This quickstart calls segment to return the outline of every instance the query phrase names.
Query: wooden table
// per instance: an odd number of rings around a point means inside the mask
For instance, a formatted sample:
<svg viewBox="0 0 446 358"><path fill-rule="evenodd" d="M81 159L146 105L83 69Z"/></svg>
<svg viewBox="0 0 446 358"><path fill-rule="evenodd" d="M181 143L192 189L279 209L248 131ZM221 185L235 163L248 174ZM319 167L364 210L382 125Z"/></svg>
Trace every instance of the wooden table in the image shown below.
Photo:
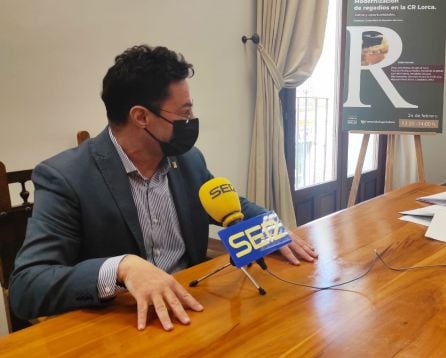
<svg viewBox="0 0 446 358"><path fill-rule="evenodd" d="M318 291L279 282L255 265L249 270L268 292L261 297L244 275L233 267L228 268L189 290L206 307L202 313L190 312L192 322L188 327L177 324L172 332L164 332L157 320L152 320L151 325L142 332L136 330L135 303L129 295L121 295L106 309L85 309L62 315L0 339L0 356L68 356L85 357L123 355L151 357L288 357L311 356L336 357L389 357L398 356L423 357L446 356L446 268L427 269L402 272L389 271L379 261L366 277L336 289ZM393 266L425 265L446 262L446 244L424 238L426 227L398 220L399 211L425 206L415 201L416 197L444 191L446 187L424 184L414 184L300 227L297 233L313 242L321 257L315 264L304 263L299 267L293 267L278 257L270 257L266 260L271 271L289 280L322 286L350 279L364 272L374 257L373 249L382 250L391 245L383 258ZM177 279L187 287L188 282L227 262L226 255L176 274Z"/></svg>

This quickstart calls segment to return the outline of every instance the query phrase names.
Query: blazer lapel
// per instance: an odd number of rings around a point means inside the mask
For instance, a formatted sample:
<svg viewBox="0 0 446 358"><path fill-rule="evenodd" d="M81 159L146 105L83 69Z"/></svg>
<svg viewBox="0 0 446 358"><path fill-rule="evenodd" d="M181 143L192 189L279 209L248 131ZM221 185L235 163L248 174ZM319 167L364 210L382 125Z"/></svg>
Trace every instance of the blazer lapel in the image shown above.
<svg viewBox="0 0 446 358"><path fill-rule="evenodd" d="M141 256L146 257L144 242L138 218L137 210L135 205L133 199L128 178L120 158L110 138L107 127L95 138L90 141L90 146L91 152L116 203L119 209L140 250Z"/></svg>

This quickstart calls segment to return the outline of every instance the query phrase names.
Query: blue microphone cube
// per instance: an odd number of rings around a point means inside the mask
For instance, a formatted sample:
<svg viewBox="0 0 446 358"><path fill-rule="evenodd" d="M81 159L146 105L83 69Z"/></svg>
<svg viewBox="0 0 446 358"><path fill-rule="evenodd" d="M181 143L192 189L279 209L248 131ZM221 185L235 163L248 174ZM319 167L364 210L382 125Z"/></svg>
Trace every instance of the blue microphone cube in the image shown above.
<svg viewBox="0 0 446 358"><path fill-rule="evenodd" d="M230 255L236 266L240 268L258 259L267 255L292 242L287 231L274 211L270 211L263 214L238 223L222 230L218 233L220 238Z"/></svg>

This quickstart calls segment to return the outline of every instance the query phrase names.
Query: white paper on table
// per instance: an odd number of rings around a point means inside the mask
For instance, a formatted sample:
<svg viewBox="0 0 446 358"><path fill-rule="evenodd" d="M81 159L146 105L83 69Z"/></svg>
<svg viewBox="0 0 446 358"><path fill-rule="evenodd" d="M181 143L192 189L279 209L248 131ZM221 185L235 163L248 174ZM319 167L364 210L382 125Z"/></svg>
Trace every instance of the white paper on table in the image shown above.
<svg viewBox="0 0 446 358"><path fill-rule="evenodd" d="M406 215L419 216L433 217L439 210L444 210L444 206L438 205L432 205L424 207L400 212L400 214Z"/></svg>
<svg viewBox="0 0 446 358"><path fill-rule="evenodd" d="M446 242L446 207L442 210L437 212L432 219L431 224L430 224L426 233L425 236L429 238Z"/></svg>
<svg viewBox="0 0 446 358"><path fill-rule="evenodd" d="M435 194L427 196L417 198L418 201L428 202L429 203L441 205L445 206L446 204L446 192L442 192L442 193Z"/></svg>
<svg viewBox="0 0 446 358"><path fill-rule="evenodd" d="M432 218L433 217L423 216L419 216L405 215L401 217L398 219L405 221L412 222L418 224L420 224L425 226L429 226L431 222Z"/></svg>

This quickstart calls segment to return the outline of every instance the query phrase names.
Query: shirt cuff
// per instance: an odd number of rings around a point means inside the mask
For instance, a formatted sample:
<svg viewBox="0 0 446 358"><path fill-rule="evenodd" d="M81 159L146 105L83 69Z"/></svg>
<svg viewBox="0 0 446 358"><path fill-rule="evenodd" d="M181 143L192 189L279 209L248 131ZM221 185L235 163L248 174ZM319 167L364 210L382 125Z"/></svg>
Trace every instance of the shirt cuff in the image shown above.
<svg viewBox="0 0 446 358"><path fill-rule="evenodd" d="M107 300L113 298L116 294L117 291L121 291L122 287L117 285L117 277L118 267L122 259L128 255L123 255L106 259L100 268L98 276L97 288L98 290L98 295L101 300Z"/></svg>

